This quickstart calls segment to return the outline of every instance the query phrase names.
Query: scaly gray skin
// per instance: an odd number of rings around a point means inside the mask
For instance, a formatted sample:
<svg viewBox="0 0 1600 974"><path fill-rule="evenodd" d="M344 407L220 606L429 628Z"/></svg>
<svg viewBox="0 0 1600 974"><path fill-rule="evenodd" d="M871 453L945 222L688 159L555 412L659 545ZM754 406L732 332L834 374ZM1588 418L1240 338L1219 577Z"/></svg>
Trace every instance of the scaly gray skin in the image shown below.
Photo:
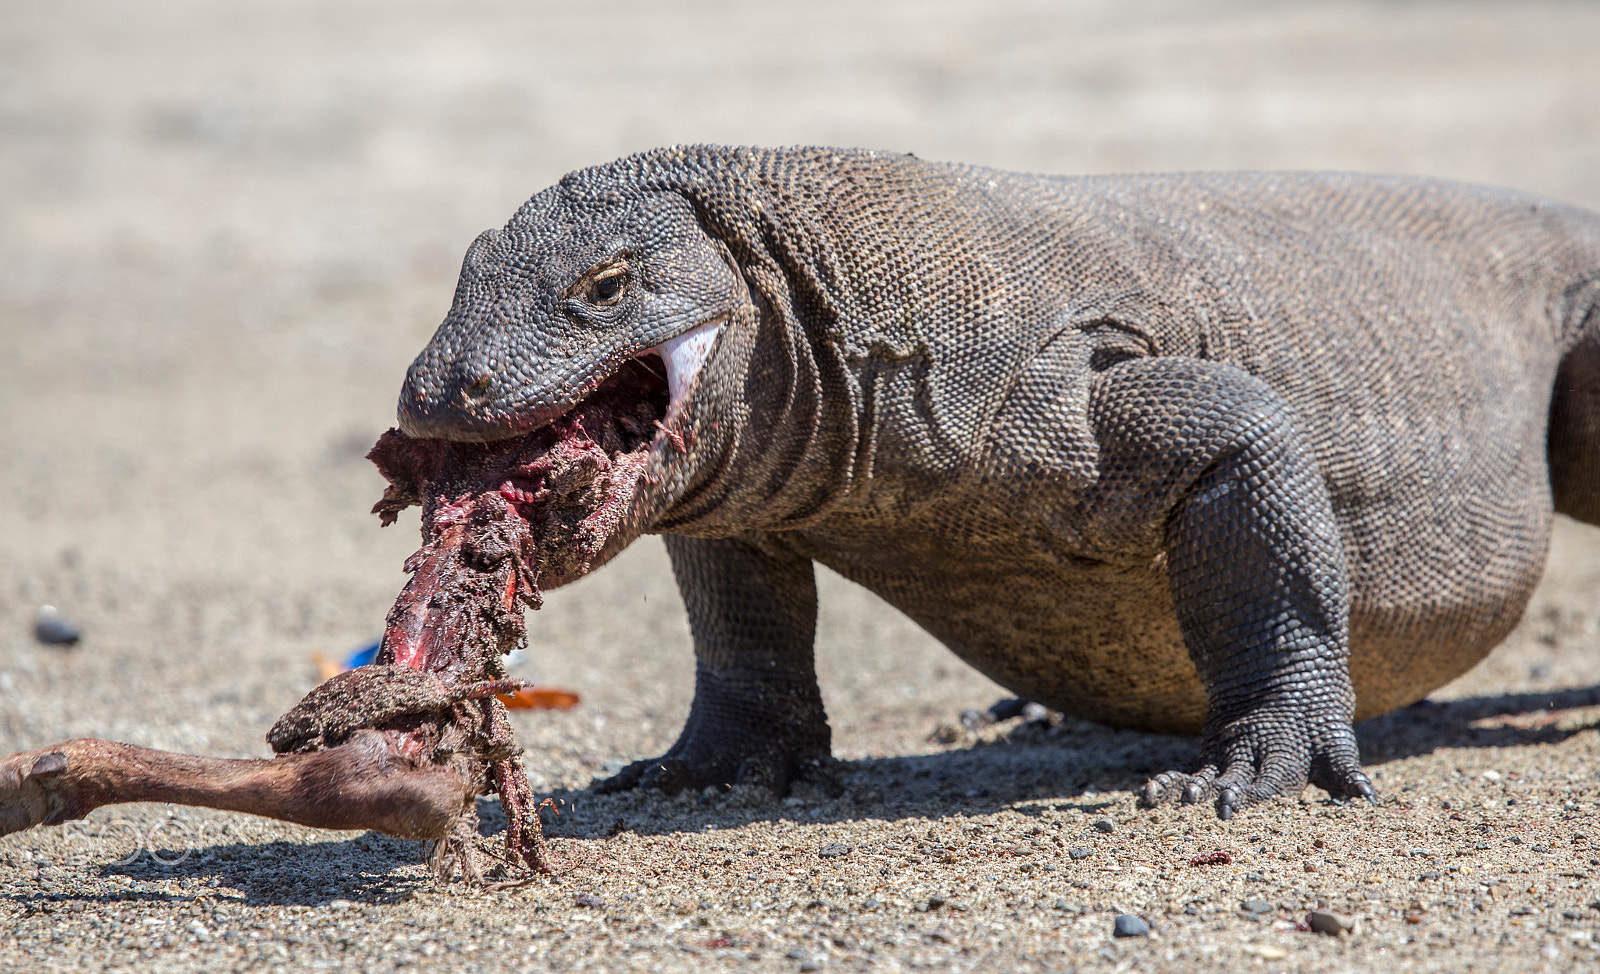
<svg viewBox="0 0 1600 974"><path fill-rule="evenodd" d="M1336 795L1372 795L1350 724L1415 700L1474 665L1517 621L1542 568L1553 509L1600 524L1600 216L1509 192L1414 179L1320 174L1243 174L1060 178L1023 175L852 150L666 148L567 176L471 247L452 312L406 375L399 417L410 435L489 440L537 427L565 411L624 362L709 322L719 337L703 367L683 356L669 424L688 432L683 448L659 437L631 514L609 551L646 531L664 532L697 647L696 695L683 735L663 758L631 765L603 788L763 784L779 790L828 759L830 735L813 671L816 560L881 595L999 683L1052 708L1113 725L1203 734L1201 768L1154 778L1145 799L1215 800L1220 813L1315 782Z"/></svg>

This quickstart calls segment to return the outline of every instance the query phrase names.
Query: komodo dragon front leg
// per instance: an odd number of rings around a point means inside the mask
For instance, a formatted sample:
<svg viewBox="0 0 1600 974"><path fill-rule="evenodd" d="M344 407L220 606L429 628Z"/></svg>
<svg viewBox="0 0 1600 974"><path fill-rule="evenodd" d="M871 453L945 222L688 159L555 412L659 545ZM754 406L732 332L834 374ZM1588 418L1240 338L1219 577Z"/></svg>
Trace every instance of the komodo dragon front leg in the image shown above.
<svg viewBox="0 0 1600 974"><path fill-rule="evenodd" d="M696 681L691 713L675 745L662 757L631 764L598 787L603 792L646 786L672 791L687 787L754 785L782 794L795 780L810 780L826 789L833 786L826 769L831 760L831 735L815 673L813 647L817 608L813 563L770 540L713 540L666 535L666 546L684 599L696 652Z"/></svg>

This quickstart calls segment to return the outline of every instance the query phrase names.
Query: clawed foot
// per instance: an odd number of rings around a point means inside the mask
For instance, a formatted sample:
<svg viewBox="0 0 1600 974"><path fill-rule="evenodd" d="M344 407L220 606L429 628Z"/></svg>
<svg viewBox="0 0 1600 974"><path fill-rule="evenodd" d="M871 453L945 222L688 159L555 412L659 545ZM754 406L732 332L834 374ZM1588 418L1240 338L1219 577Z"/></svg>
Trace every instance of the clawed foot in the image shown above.
<svg viewBox="0 0 1600 974"><path fill-rule="evenodd" d="M693 713L675 746L659 758L635 762L594 786L599 793L612 793L635 789L649 789L673 793L692 788L749 786L779 797L786 794L802 783L830 797L843 793L829 750L829 731L824 720L787 727L775 721L764 728L711 720L698 713Z"/></svg>
<svg viewBox="0 0 1600 974"><path fill-rule="evenodd" d="M1310 782L1338 797L1361 797L1374 802L1377 795L1367 775L1362 770L1354 733L1348 722L1338 718L1314 719L1303 713L1256 713L1205 731L1201 768L1192 775L1170 770L1148 781L1140 800L1147 808L1177 799L1187 805L1214 800L1218 816L1226 821L1238 810L1274 797L1296 795Z"/></svg>
<svg viewBox="0 0 1600 974"><path fill-rule="evenodd" d="M778 797L804 785L827 797L836 797L844 791L835 769L836 762L830 757L782 757L750 756L737 759L714 760L704 763L679 757L671 751L659 758L633 762L612 777L596 782L594 789L602 794L644 789L675 793L688 789L711 787L730 789L735 786L749 786Z"/></svg>
<svg viewBox="0 0 1600 974"><path fill-rule="evenodd" d="M781 797L802 783L829 797L843 793L831 756L831 734L814 681L807 685L738 681L701 667L697 673L696 696L687 722L676 743L662 757L631 763L611 778L595 783L596 792L612 793L635 789L648 789L674 793L687 789L749 787Z"/></svg>

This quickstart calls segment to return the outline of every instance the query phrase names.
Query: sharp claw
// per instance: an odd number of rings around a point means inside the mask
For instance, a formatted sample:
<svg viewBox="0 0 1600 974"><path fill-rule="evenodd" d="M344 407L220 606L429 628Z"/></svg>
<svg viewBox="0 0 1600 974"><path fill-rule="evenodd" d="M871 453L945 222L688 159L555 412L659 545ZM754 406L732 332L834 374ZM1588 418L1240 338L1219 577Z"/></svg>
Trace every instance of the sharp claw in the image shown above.
<svg viewBox="0 0 1600 974"><path fill-rule="evenodd" d="M1225 799L1219 803L1218 812L1218 816L1221 820L1226 821L1230 820L1233 816L1234 812L1234 806Z"/></svg>

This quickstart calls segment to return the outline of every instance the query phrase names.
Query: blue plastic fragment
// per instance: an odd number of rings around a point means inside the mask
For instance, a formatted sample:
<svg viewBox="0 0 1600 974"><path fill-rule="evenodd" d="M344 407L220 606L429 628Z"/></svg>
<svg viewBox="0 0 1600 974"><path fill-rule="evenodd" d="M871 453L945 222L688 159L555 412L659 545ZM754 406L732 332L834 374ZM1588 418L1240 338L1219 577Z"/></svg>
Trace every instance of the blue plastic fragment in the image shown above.
<svg viewBox="0 0 1600 974"><path fill-rule="evenodd" d="M381 645L381 639L353 652L344 662L344 668L349 669L372 664Z"/></svg>

